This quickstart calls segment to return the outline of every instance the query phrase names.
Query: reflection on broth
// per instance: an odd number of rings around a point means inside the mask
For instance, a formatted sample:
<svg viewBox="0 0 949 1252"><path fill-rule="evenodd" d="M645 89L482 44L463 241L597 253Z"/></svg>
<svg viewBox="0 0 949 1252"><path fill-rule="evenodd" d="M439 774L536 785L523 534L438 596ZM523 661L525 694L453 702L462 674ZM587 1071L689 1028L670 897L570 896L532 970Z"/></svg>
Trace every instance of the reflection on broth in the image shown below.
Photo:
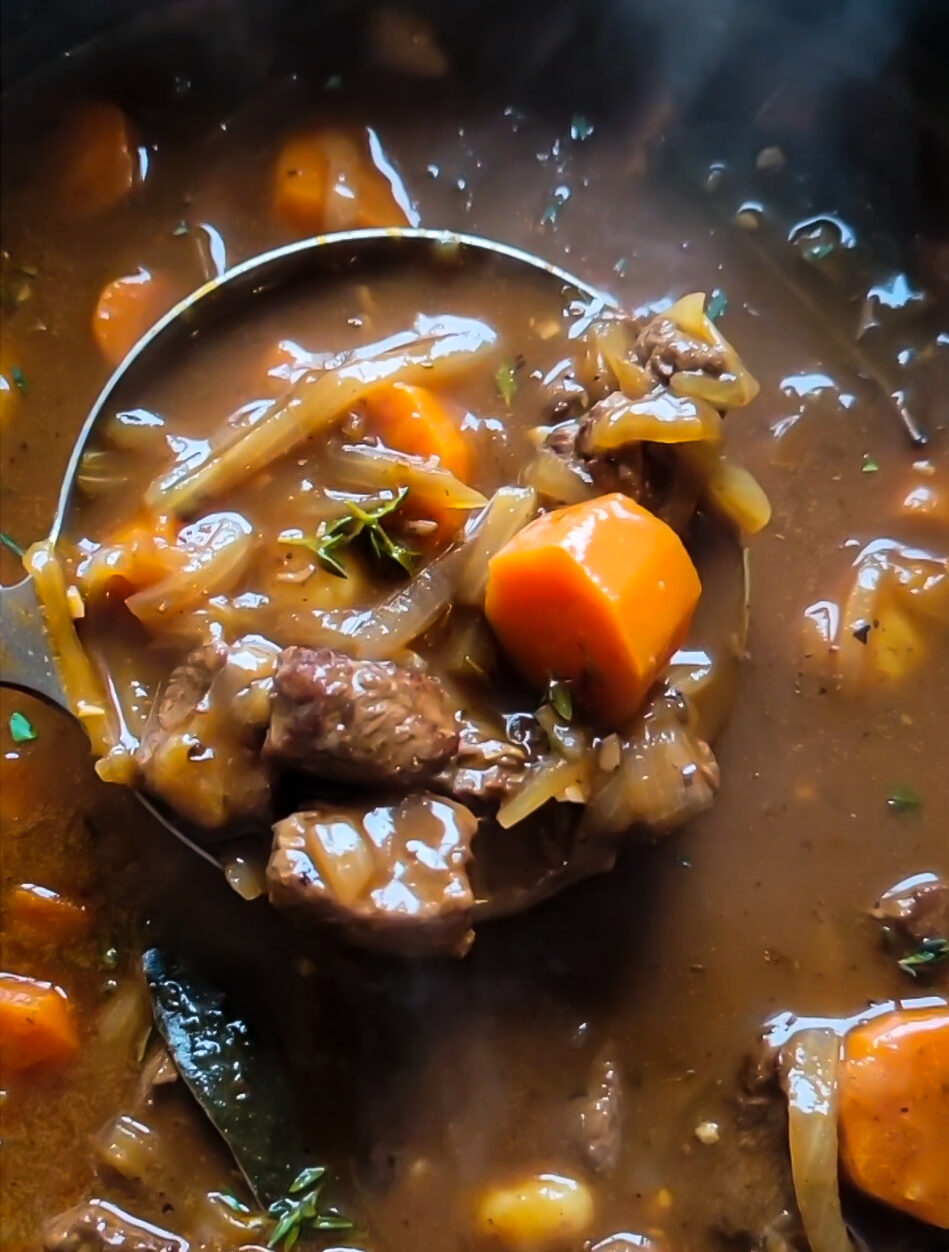
<svg viewBox="0 0 949 1252"><path fill-rule="evenodd" d="M3 437L3 581L18 579L22 552L46 533L72 439L114 364L171 303L247 257L321 230L414 224L476 232L533 250L612 292L631 319L495 261L391 263L277 290L122 384L85 454L61 545L28 556L63 634L83 644L74 693L105 778L143 785L228 857L227 880L149 821L124 790L95 779L85 736L27 697L3 692L0 1062L4 1090L0 1217L9 1247L177 1249L310 1246L400 1252L846 1248L845 1222L872 1252L938 1252L949 1224L945 1158L949 857L945 835L949 477L942 410L947 356L937 240L924 220L917 262L866 245L882 232L860 195L824 194L802 161L813 113L787 90L721 143L710 115L675 138L681 101L667 99L632 123L559 82L556 106L460 90L458 48L428 24L388 10L366 28L370 75L347 63L271 85L242 80L236 109L189 65L165 104L93 51L6 102L15 120L55 93L62 127L30 126L6 141L0 414ZM589 557L588 530L603 527L605 556ZM673 569L680 599L660 601Z"/></svg>

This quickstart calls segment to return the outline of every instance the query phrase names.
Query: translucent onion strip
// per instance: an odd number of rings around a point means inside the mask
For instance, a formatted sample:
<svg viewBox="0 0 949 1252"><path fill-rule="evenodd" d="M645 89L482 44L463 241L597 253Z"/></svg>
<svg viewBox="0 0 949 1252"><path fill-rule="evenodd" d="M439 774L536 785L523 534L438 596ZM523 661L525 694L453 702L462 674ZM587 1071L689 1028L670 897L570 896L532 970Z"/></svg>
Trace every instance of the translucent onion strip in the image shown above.
<svg viewBox="0 0 949 1252"><path fill-rule="evenodd" d="M522 474L523 481L543 498L559 504L575 504L595 497L598 492L589 475L580 465L564 458L549 448L540 446Z"/></svg>
<svg viewBox="0 0 949 1252"><path fill-rule="evenodd" d="M523 821L549 801L570 799L583 802L588 795L593 764L589 758L573 759L562 757L556 757L532 767L523 783L514 794L504 801L497 813L497 822L503 828L508 829Z"/></svg>
<svg viewBox="0 0 949 1252"><path fill-rule="evenodd" d="M838 1176L838 1072L840 1056L840 1039L830 1027L813 1027L793 1035L783 1067L789 1110L789 1140L793 1180L798 1207L811 1252L854 1252L841 1212Z"/></svg>
<svg viewBox="0 0 949 1252"><path fill-rule="evenodd" d="M716 453L704 444L683 444L678 452L702 480L702 494L705 501L714 511L728 520L744 535L753 535L766 527L771 519L771 505L766 493L750 472L726 455Z"/></svg>
<svg viewBox="0 0 949 1252"><path fill-rule="evenodd" d="M305 440L328 430L343 414L383 380L436 385L471 368L493 350L498 336L488 325L476 319L446 315L438 318L418 317L413 332L398 337L404 345L396 349L378 344L379 354L373 357L348 358L335 368L304 374L290 389L285 399L255 425L239 430L204 463L182 473L180 466L151 484L146 493L146 504L159 512L190 513L202 499L240 484Z"/></svg>
<svg viewBox="0 0 949 1252"><path fill-rule="evenodd" d="M505 486L495 492L484 511L475 522L456 576L456 603L468 605L480 605L483 601L488 575L488 564L491 558L533 518L537 505L537 495L533 489Z"/></svg>
<svg viewBox="0 0 949 1252"><path fill-rule="evenodd" d="M579 442L581 451L585 454L614 451L627 445L644 441L676 445L695 442L720 443L723 438L723 424L720 415L708 404L701 400L678 397L663 389L657 389L648 395L633 401L620 392L614 392L595 405L583 425Z"/></svg>
<svg viewBox="0 0 949 1252"><path fill-rule="evenodd" d="M482 507L487 501L482 493L464 483L433 459L427 460L381 447L365 445L344 445L328 449L325 470L327 478L335 484L368 491L393 491L407 487L415 503L439 509L471 510Z"/></svg>
<svg viewBox="0 0 949 1252"><path fill-rule="evenodd" d="M65 579L58 557L51 542L41 541L31 546L24 556L24 566L33 576L37 597L43 609L48 637L57 666L61 683L71 710L85 730L95 753L101 757L112 750L120 751L114 719L108 705L105 691L78 637L70 610Z"/></svg>
<svg viewBox="0 0 949 1252"><path fill-rule="evenodd" d="M701 342L719 347L725 355L726 371L717 378L702 371L682 371L673 373L669 386L676 394L706 401L717 409L728 409L745 405L755 398L760 388L758 382L745 367L735 349L723 336L705 312L705 295L699 291L684 296L667 310L664 315L686 334Z"/></svg>

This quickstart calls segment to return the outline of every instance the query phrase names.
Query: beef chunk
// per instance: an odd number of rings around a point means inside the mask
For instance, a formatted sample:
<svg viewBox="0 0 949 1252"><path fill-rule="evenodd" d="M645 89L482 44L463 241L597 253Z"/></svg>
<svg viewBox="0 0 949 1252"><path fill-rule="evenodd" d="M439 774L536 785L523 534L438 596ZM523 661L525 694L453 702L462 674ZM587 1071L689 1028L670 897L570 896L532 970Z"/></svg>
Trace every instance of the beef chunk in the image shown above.
<svg viewBox="0 0 949 1252"><path fill-rule="evenodd" d="M494 733L491 728L466 719L461 725L457 753L431 781L432 789L449 795L463 803L490 807L507 797L522 781L529 759L527 747L511 742L501 731Z"/></svg>
<svg viewBox="0 0 949 1252"><path fill-rule="evenodd" d="M637 340L637 353L641 361L651 372L658 382L666 383L673 374L681 371L704 372L717 377L725 371L727 362L724 349L719 344L708 344L685 333L670 318L660 315L651 320L640 333Z"/></svg>
<svg viewBox="0 0 949 1252"><path fill-rule="evenodd" d="M622 1146L622 1085L617 1065L607 1054L597 1057L592 1067L588 1089L579 1102L578 1126L580 1150L585 1162L596 1174L605 1175L611 1173L618 1164Z"/></svg>
<svg viewBox="0 0 949 1252"><path fill-rule="evenodd" d="M190 1244L186 1239L135 1217L107 1201L92 1199L73 1208L56 1217L48 1224L44 1233L44 1247L47 1252L106 1252L110 1249L120 1249L124 1252L188 1252Z"/></svg>
<svg viewBox="0 0 949 1252"><path fill-rule="evenodd" d="M324 648L289 647L282 652L275 679L275 697L265 751L268 757L282 765L331 779L368 785L412 785L429 778L451 758L458 748L459 734L453 702L440 682L426 673L386 661L364 661Z"/></svg>
<svg viewBox="0 0 949 1252"><path fill-rule="evenodd" d="M585 455L579 449L589 418L562 422L551 428L543 444L566 460L577 475L599 493L622 492L642 502L644 492L641 454L638 448L622 453Z"/></svg>
<svg viewBox="0 0 949 1252"><path fill-rule="evenodd" d="M230 834L233 829L268 820L270 791L268 775L260 757L277 654L276 646L253 635L230 646L218 641L195 650L175 668L155 700L136 756L145 788L183 817L208 830L218 829Z"/></svg>
<svg viewBox="0 0 949 1252"><path fill-rule="evenodd" d="M885 893L871 911L873 917L896 930L900 939L906 944L917 945L928 939L949 938L949 884L934 873L926 872L911 877L896 884Z"/></svg>
<svg viewBox="0 0 949 1252"><path fill-rule="evenodd" d="M273 849L267 872L270 900L276 905L332 925L361 944L408 956L442 953L464 954L473 939L470 923L474 899L467 872L477 821L470 811L458 803L426 793L414 793L397 802L360 810L322 808L297 813L275 824Z"/></svg>

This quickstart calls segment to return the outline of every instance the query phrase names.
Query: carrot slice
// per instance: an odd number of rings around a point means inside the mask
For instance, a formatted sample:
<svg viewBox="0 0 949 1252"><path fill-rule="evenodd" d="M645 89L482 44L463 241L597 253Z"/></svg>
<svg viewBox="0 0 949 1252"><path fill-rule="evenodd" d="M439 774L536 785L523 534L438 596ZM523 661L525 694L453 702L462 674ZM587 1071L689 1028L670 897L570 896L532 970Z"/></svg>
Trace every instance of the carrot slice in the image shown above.
<svg viewBox="0 0 949 1252"><path fill-rule="evenodd" d="M847 1035L840 1084L840 1123L841 1159L844 1170L857 1187L885 1203L940 1227L949 1228L949 1006L891 1012L856 1028Z"/></svg>
<svg viewBox="0 0 949 1252"><path fill-rule="evenodd" d="M64 991L56 985L3 971L0 975L0 1066L11 1071L21 1071L41 1065L62 1065L71 1059L79 1049L79 1038L73 1009Z"/></svg>
<svg viewBox="0 0 949 1252"><path fill-rule="evenodd" d="M464 482L472 475L473 461L471 450L462 433L459 422L442 399L436 393L425 387L396 382L382 385L370 392L366 399L368 418L383 442L394 450L425 458L434 457L448 470Z"/></svg>
<svg viewBox="0 0 949 1252"><path fill-rule="evenodd" d="M175 302L175 293L168 279L140 267L134 274L125 275L110 282L103 288L93 314L92 325L93 335L105 359L113 366L118 365L134 345L145 333Z"/></svg>
<svg viewBox="0 0 949 1252"><path fill-rule="evenodd" d="M52 890L35 884L25 883L15 887L8 906L8 917L15 924L27 926L52 943L57 943L79 938L89 932L89 917L86 909Z"/></svg>
<svg viewBox="0 0 949 1252"><path fill-rule="evenodd" d="M132 189L137 177L137 156L134 137L129 121L119 106L106 102L87 102L79 107L70 120L63 138L63 193L67 209L79 215L90 215L112 207L124 199Z"/></svg>
<svg viewBox="0 0 949 1252"><path fill-rule="evenodd" d="M306 234L366 227L404 225L408 222L407 214L398 200L391 180L374 164L365 135L338 129L324 129L291 137L285 144L277 160L274 182L274 208L276 215L295 231Z"/></svg>
<svg viewBox="0 0 949 1252"><path fill-rule="evenodd" d="M698 574L678 536L669 526L620 492L547 513L524 528L490 561L485 606L489 622L516 666L539 687L554 677L574 681L581 700L605 725L619 726L633 717L654 680L684 639L701 590Z"/></svg>

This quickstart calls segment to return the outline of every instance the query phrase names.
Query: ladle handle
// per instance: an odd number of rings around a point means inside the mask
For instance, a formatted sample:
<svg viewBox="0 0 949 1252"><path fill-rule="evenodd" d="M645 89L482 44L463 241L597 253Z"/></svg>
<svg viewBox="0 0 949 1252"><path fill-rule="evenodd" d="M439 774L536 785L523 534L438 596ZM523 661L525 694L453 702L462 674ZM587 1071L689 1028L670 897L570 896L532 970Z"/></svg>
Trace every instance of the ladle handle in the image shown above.
<svg viewBox="0 0 949 1252"><path fill-rule="evenodd" d="M43 612L39 604L32 576L17 584L0 588L0 685L13 687L46 700L67 711L69 707L47 637Z"/></svg>

